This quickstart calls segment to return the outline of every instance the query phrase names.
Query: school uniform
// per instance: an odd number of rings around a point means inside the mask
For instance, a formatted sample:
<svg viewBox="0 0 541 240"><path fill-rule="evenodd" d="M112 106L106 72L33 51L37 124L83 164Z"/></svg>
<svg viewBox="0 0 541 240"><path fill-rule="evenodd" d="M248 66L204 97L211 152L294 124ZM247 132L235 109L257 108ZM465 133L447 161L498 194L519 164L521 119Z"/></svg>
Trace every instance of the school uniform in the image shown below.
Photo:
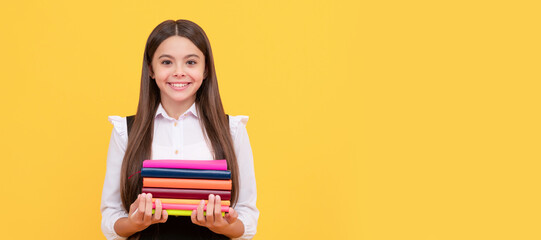
<svg viewBox="0 0 541 240"><path fill-rule="evenodd" d="M199 116L195 103L177 120L168 116L161 104L160 104L155 115L154 124L154 130L151 159L213 160L210 142L205 142L204 133L199 122ZM237 203L234 208L239 214L238 220L243 222L245 229L244 234L236 239L252 239L256 232L259 211L256 206L257 195L252 151L246 128L248 116L229 116L229 124L239 169L239 194ZM120 179L122 162L127 145L128 134L126 118L118 116L109 116L108 120L113 124L113 128L107 158L107 167L101 201L101 208L102 218L101 227L104 234L108 240L115 239L127 239L119 236L114 230L114 224L119 218L128 217L128 213L123 209L120 194ZM177 239L227 239L225 236L213 233L208 228L199 226L192 223L190 217L181 217L169 216L166 223L153 224L141 232L141 239L147 239L151 232L158 231L161 239L168 239L173 236Z"/></svg>

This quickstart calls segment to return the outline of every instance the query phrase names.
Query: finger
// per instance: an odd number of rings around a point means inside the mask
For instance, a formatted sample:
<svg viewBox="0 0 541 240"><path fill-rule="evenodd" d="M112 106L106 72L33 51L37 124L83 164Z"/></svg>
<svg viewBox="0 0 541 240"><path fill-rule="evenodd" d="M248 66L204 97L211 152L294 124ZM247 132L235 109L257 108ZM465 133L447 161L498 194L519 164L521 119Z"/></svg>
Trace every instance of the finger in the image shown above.
<svg viewBox="0 0 541 240"><path fill-rule="evenodd" d="M222 216L221 215L221 199L219 195L216 195L214 205L214 213L213 211L215 222L222 222L223 220Z"/></svg>
<svg viewBox="0 0 541 240"><path fill-rule="evenodd" d="M225 217L226 221L230 224L234 223L237 220L238 216L238 212L237 212L232 208L230 206L228 214L225 215Z"/></svg>
<svg viewBox="0 0 541 240"><path fill-rule="evenodd" d="M160 223L164 223L166 222L168 218L168 214L166 210L162 210L162 220L161 218Z"/></svg>
<svg viewBox="0 0 541 240"><path fill-rule="evenodd" d="M212 194L209 195L208 203L206 209L206 224L209 225L209 224L212 225L214 224L214 208L215 196Z"/></svg>
<svg viewBox="0 0 541 240"><path fill-rule="evenodd" d="M197 209L196 209L192 211L191 217L192 223L199 225L201 225L197 219L197 211L198 213Z"/></svg>
<svg viewBox="0 0 541 240"><path fill-rule="evenodd" d="M144 200L145 204L145 209L144 220L142 221L146 222L144 223L150 225L152 220L152 194L148 193L150 194L146 194L146 196Z"/></svg>
<svg viewBox="0 0 541 240"><path fill-rule="evenodd" d="M162 215L162 205L160 200L158 198L155 202L155 211L153 219L154 222L159 222L161 219Z"/></svg>
<svg viewBox="0 0 541 240"><path fill-rule="evenodd" d="M145 209L145 203L144 199L146 196L146 194L144 193L140 195L139 200L139 204L137 209L138 209L137 215L135 215L136 219L140 220L142 221L144 217Z"/></svg>
<svg viewBox="0 0 541 240"><path fill-rule="evenodd" d="M203 210L204 204L204 200L201 200L201 202L198 207L197 210L197 221L202 225L204 225L206 222L203 214L204 212L204 208Z"/></svg>

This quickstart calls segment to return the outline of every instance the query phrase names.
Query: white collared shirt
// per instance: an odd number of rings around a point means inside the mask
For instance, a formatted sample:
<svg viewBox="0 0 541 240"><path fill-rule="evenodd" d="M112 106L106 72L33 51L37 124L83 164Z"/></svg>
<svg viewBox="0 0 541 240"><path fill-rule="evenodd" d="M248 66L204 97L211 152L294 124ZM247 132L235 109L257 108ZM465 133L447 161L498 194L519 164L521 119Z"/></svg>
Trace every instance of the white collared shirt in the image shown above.
<svg viewBox="0 0 541 240"><path fill-rule="evenodd" d="M210 144L206 142L198 117L195 103L177 120L168 115L160 103L155 116L152 149L152 159L213 160ZM123 209L120 194L120 185L121 167L127 144L128 136L126 118L118 116L109 116L108 120L114 125L107 155L107 167L101 201L101 210L102 218L101 227L104 234L108 240L115 239L127 239L118 235L114 230L114 224L119 218L128 217L128 213ZM259 211L256 206L256 199L257 195L252 151L246 128L248 116L230 116L229 123L239 170L239 194L237 203L234 208L239 214L238 219L243 222L245 229L244 234L239 239L252 239L256 232Z"/></svg>

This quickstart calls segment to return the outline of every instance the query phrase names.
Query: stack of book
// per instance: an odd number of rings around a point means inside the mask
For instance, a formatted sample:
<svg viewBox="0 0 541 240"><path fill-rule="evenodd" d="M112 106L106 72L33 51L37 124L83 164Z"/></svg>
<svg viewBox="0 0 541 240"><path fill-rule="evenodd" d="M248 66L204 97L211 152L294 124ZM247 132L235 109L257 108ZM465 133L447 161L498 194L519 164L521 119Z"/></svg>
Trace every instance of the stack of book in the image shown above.
<svg viewBox="0 0 541 240"><path fill-rule="evenodd" d="M153 209L154 214L155 202L158 198L162 204L162 209L166 210L168 215L179 216L190 216L193 210L196 210L201 200L205 200L205 212L208 201L209 194L219 195L221 199L221 210L223 215L229 210L232 184L231 179L231 172L227 170L227 164L226 160L144 160L141 172L143 179L143 184L142 193L152 193Z"/></svg>

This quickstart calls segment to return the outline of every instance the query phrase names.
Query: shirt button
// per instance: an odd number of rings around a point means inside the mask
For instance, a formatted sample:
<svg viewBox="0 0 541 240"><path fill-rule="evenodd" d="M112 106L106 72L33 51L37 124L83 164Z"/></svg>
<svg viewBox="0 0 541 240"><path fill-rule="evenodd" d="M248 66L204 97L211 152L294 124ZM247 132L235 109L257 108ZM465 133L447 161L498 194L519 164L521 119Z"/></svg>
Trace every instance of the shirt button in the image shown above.
<svg viewBox="0 0 541 240"><path fill-rule="evenodd" d="M177 122L174 122L174 126L177 126Z"/></svg>
<svg viewBox="0 0 541 240"><path fill-rule="evenodd" d="M179 151L177 150L175 150L175 154L178 154Z"/></svg>

